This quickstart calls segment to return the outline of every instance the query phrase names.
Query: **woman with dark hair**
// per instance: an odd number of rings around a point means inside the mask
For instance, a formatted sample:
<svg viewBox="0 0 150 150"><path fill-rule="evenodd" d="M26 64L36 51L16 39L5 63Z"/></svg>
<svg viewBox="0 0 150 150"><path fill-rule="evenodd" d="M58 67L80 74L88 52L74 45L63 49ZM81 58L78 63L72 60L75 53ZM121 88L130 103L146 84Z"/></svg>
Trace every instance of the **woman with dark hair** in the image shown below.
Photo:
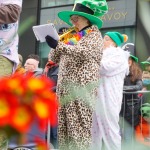
<svg viewBox="0 0 150 150"><path fill-rule="evenodd" d="M137 62L138 62L138 58L132 55L131 54L129 58L129 62L130 72L129 77L132 83L133 82L134 82L139 79L141 82L142 76L142 71ZM139 90L138 88L137 90Z"/></svg>
<svg viewBox="0 0 150 150"><path fill-rule="evenodd" d="M139 115L139 111L141 103L141 99L138 94L130 94L124 93L122 105L121 114L125 120L125 126L123 125L122 133L123 139L123 140L125 144L132 141L134 133L134 127L138 125L140 120ZM130 55L129 60L129 72L130 70L128 77L127 75L124 81L124 86L123 90L126 92L132 92L142 90L143 85L142 82L142 71L138 64L138 58L132 55Z"/></svg>

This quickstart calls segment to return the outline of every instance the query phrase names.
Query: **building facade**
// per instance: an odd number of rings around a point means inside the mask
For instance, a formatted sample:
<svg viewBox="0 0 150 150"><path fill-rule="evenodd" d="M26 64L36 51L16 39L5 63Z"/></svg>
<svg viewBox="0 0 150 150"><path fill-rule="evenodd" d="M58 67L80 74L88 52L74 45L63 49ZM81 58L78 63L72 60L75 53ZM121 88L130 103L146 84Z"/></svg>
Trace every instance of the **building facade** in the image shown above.
<svg viewBox="0 0 150 150"><path fill-rule="evenodd" d="M28 29L20 36L20 43L19 52L26 58L28 54L33 53L39 54L41 59L41 65L43 68L47 60L47 56L50 50L46 43L41 43L37 42L33 33L32 28L33 25L45 24L49 23L53 23L58 31L60 27L69 27L69 26L59 19L57 15L59 11L68 10L72 10L74 2L74 0L32 0L32 3L30 0L26 0L23 4L23 10L21 18L21 23L22 23L26 17L26 19L31 17L32 20L30 25ZM138 40L137 35L141 36L142 30L138 28L141 26L140 17L138 17L138 4L137 0L107 0L109 8L109 9L108 13L104 15L101 19L103 20L103 26L100 30L103 34L108 31L117 31L128 35L128 43L134 43L136 46ZM145 42L143 42L142 45L145 45ZM137 52L138 48L136 48ZM146 57L146 55L144 56L142 57ZM26 40L22 40L25 39L26 37Z"/></svg>

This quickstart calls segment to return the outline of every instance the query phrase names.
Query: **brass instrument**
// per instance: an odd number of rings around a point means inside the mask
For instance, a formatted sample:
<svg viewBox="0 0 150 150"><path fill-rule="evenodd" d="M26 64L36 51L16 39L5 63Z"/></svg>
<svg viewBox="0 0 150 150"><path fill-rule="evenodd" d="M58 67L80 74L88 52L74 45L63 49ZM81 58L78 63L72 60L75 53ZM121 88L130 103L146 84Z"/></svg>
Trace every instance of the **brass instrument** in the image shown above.
<svg viewBox="0 0 150 150"><path fill-rule="evenodd" d="M69 28L66 32L65 31L62 35L58 36L60 37L60 41L64 41L64 40L69 38L69 39L73 37L73 33L77 31L78 30L74 27Z"/></svg>

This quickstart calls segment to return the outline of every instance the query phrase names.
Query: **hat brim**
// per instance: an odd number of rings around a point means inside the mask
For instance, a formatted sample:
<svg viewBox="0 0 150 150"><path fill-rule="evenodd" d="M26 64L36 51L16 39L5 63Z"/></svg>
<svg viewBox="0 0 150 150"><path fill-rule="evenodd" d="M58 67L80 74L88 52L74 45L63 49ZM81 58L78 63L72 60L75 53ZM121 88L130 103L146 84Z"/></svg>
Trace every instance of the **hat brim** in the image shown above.
<svg viewBox="0 0 150 150"><path fill-rule="evenodd" d="M74 25L70 22L70 17L73 15L77 15L82 16L86 18L90 21L91 24L96 25L98 25L96 26L100 29L102 27L103 21L99 18L89 14L81 12L75 11L63 11L58 13L58 17L69 25L72 26Z"/></svg>
<svg viewBox="0 0 150 150"><path fill-rule="evenodd" d="M131 56L133 60L134 58L134 61L138 63L138 58L130 54L130 58Z"/></svg>
<svg viewBox="0 0 150 150"><path fill-rule="evenodd" d="M150 62L146 61L140 63L143 64L149 64L150 66Z"/></svg>

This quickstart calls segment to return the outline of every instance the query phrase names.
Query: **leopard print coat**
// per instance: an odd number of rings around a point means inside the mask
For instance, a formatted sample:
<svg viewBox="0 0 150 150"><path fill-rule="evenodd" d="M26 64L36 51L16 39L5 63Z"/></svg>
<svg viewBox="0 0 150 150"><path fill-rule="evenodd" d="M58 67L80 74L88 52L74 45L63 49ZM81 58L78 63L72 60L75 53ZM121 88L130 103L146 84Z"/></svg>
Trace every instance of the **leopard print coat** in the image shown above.
<svg viewBox="0 0 150 150"><path fill-rule="evenodd" d="M62 104L59 110L59 122L58 126L59 148L61 150L80 150L87 149L91 141L91 134L92 110L89 104L86 100L88 99L88 102L94 101L95 97L96 85L98 84L99 78L100 61L101 61L103 50L103 42L101 34L96 25L92 25L91 27L92 32L86 35L80 39L76 45L67 45L62 42L58 42L56 49L51 50L48 58L56 63L59 63L59 69L57 87L57 94L59 98L61 104ZM92 83L97 83L95 84Z"/></svg>

